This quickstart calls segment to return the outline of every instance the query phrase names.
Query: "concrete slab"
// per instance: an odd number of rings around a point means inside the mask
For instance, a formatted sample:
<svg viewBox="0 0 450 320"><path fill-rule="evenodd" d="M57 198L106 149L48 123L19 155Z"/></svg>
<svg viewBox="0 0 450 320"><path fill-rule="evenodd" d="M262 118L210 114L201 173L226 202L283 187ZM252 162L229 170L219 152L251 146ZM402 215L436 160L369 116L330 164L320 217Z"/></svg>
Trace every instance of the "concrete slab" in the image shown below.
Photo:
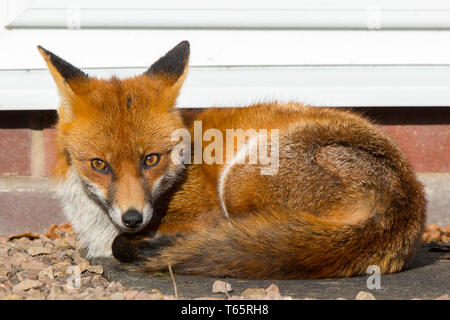
<svg viewBox="0 0 450 320"><path fill-rule="evenodd" d="M381 289L367 289L368 276L338 279L312 280L268 280L228 279L199 276L180 275L174 274L179 298L192 298L209 296L222 298L226 298L225 294L212 294L212 284L218 279L226 281L232 285L233 290L229 295L240 295L246 288L266 288L274 282L280 289L280 293L294 298L335 299L339 298L354 299L360 291L369 291L378 299L434 299L444 294L450 293L450 261L445 250L450 251L450 244L446 247L430 244L422 246L413 262L408 270L396 274L386 275L381 275ZM113 259L93 259L92 264L103 264L104 274L109 281L118 281L132 289L141 290L158 289L165 294L174 294L174 289L170 275L166 273L152 275L147 273L126 271L121 268L119 263Z"/></svg>
<svg viewBox="0 0 450 320"><path fill-rule="evenodd" d="M33 232L45 233L51 224L59 224L65 222L66 218L62 215L59 203L55 198L52 189L52 182L47 179L23 177L2 177L0 180L0 235L9 235L14 233Z"/></svg>
<svg viewBox="0 0 450 320"><path fill-rule="evenodd" d="M450 224L450 172L434 172L432 173L418 173L417 175L419 179L425 186L426 197L428 202L428 223L434 223L442 226Z"/></svg>

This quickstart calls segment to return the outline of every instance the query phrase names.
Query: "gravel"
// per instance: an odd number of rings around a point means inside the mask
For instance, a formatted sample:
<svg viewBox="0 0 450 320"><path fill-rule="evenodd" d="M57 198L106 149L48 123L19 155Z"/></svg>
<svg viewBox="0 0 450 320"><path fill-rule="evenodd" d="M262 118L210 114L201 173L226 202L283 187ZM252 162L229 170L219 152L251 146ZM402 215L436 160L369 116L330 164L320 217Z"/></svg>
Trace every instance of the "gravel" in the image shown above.
<svg viewBox="0 0 450 320"><path fill-rule="evenodd" d="M174 299L150 288L149 292L130 290L118 282L111 282L102 276L104 268L100 265L91 265L88 260L84 259L79 249L79 245L69 224L64 224L59 226L53 225L46 234L27 233L8 236L0 236L0 258L2 262L0 266L0 299L9 300L68 300L87 300L91 299L110 300Z"/></svg>
<svg viewBox="0 0 450 320"><path fill-rule="evenodd" d="M70 224L53 225L46 234L25 233L8 236L0 236L0 258L2 262L0 266L0 299L11 300L68 300L168 300L175 299L174 295L165 295L159 289L149 288L145 290L133 290L116 281L108 281L103 275L104 271L102 265L92 265L88 260L84 258ZM217 279L211 289L211 294L220 292L226 295L222 298L215 296L204 296L196 299L218 299L241 300L246 299L289 300L293 297L282 295L277 285L272 284L267 288L248 288L239 295L232 295L233 289L229 283ZM450 226L442 227L434 225L429 225L424 235L424 241L434 241L447 242L450 236ZM362 291L354 298L358 300L370 300L376 298L370 293ZM441 295L438 299L448 300L448 295Z"/></svg>

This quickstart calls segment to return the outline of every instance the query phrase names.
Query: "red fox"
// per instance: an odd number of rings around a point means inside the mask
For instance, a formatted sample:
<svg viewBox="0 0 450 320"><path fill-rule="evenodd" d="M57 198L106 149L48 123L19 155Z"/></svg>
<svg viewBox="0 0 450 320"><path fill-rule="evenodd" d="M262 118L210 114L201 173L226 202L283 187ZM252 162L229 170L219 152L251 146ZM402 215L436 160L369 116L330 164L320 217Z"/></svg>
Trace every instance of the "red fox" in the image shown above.
<svg viewBox="0 0 450 320"><path fill-rule="evenodd" d="M177 97L188 70L189 42L183 41L158 60L143 74L127 79L112 78L107 80L92 77L42 47L38 47L55 81L61 100L58 115L56 148L58 155L54 176L58 183L58 194L65 214L70 221L89 257L112 256L136 269L151 271L166 271L170 265L174 272L186 274L267 279L301 279L346 277L364 274L369 266L378 265L382 273L398 272L405 268L419 245L426 215L423 189L404 157L394 143L366 119L349 111L308 106L297 103L263 103L241 108L175 109ZM239 132L258 132L236 143ZM254 158L251 150L270 155L270 159ZM197 137L186 141L174 132ZM221 150L220 139L231 136Z"/></svg>

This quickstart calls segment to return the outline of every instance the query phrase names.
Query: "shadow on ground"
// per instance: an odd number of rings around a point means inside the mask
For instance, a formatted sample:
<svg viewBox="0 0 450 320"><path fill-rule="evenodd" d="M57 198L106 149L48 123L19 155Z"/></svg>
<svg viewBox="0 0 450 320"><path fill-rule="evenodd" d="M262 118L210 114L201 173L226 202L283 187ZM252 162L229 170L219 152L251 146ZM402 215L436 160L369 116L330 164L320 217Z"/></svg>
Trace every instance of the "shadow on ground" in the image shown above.
<svg viewBox="0 0 450 320"><path fill-rule="evenodd" d="M175 275L175 279L178 290L178 296L182 298L213 297L226 298L225 294L212 294L212 285L215 280L224 280L232 285L233 291L229 294L240 295L246 288L266 288L274 282L280 289L280 293L284 296L290 296L294 298L335 299L339 298L354 299L359 291L369 291L378 299L410 299L414 298L427 299L433 299L449 292L450 284L450 270L449 245L423 244L408 270L395 274L381 275L381 289L368 290L367 283L369 275L358 277L338 279L312 280L254 280L229 278L225 279L199 276ZM174 294L173 283L168 273L158 274L139 273L122 270L114 259L94 259L93 263L102 265L104 269L104 276L111 281L119 281L124 285L133 290L149 290L155 288L167 295Z"/></svg>

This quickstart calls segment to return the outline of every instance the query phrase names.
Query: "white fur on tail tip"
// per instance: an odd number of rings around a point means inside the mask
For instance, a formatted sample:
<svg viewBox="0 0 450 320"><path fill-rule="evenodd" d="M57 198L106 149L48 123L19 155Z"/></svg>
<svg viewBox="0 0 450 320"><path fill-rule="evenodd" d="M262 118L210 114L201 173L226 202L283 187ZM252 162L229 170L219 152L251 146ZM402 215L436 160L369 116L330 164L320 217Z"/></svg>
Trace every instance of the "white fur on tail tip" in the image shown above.
<svg viewBox="0 0 450 320"><path fill-rule="evenodd" d="M112 256L111 246L114 239L119 233L117 229L113 224L105 211L96 203L88 197L78 176L71 170L68 174L66 179L58 184L56 193L62 205L63 212L72 225L82 246L86 249L88 258L97 257L108 257Z"/></svg>

